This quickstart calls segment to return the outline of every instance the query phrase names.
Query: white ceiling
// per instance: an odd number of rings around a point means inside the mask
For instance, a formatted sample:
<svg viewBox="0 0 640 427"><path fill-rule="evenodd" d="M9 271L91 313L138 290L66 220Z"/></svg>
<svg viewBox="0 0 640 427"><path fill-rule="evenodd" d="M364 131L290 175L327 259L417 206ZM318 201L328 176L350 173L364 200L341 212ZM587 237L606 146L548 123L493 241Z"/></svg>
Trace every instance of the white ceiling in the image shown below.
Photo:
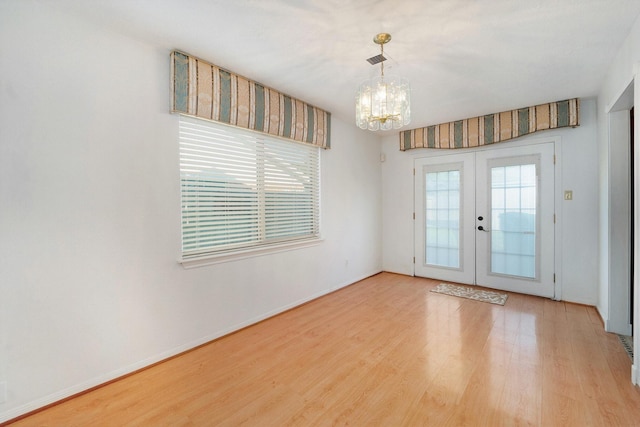
<svg viewBox="0 0 640 427"><path fill-rule="evenodd" d="M354 122L354 97L356 88L361 81L379 72L379 65L371 66L366 59L379 53L379 47L371 41L378 32L391 32L393 40L385 47L386 61L385 72L406 76L412 87L412 128L575 97L591 97L597 94L610 63L640 12L640 0L260 0L110 0L106 1L58 0L54 4L89 19L95 24L103 24L129 35L168 49L182 50L327 110L349 122Z"/></svg>

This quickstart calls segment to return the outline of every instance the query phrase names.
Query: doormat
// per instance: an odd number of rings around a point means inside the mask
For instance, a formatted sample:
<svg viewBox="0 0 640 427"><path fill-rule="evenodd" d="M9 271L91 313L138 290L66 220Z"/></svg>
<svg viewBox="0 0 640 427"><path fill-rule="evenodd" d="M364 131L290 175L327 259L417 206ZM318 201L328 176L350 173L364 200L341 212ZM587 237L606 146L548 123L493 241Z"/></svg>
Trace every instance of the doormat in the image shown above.
<svg viewBox="0 0 640 427"><path fill-rule="evenodd" d="M633 337L624 335L618 334L620 341L625 349L631 360L633 362L634 357L633 342Z"/></svg>
<svg viewBox="0 0 640 427"><path fill-rule="evenodd" d="M475 289L470 287L445 283L441 283L431 290L431 292L439 293L468 299L500 305L504 305L509 295L496 292L479 289Z"/></svg>

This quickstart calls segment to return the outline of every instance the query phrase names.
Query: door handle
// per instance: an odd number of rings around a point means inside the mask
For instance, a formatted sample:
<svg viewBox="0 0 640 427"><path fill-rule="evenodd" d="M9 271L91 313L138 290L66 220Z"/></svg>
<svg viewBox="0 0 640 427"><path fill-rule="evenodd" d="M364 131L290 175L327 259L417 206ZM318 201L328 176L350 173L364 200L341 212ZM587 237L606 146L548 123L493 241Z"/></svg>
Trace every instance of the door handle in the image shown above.
<svg viewBox="0 0 640 427"><path fill-rule="evenodd" d="M477 230L481 231L490 232L490 230L487 230L481 225L477 227Z"/></svg>

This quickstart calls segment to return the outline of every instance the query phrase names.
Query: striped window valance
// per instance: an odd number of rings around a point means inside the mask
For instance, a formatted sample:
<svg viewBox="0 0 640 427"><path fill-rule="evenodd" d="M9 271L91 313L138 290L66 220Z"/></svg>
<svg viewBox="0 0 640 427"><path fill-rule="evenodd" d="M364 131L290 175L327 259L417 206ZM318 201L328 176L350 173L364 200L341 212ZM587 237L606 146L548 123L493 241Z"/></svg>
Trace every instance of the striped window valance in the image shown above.
<svg viewBox="0 0 640 427"><path fill-rule="evenodd" d="M579 100L576 98L487 115L400 132L400 151L418 148L434 148L449 149L475 147L501 142L539 131L557 128L579 126Z"/></svg>
<svg viewBox="0 0 640 427"><path fill-rule="evenodd" d="M330 148L330 127L331 117L330 113L231 72L195 57L175 50L171 55L172 79L172 111L192 116L216 121L325 148Z"/></svg>

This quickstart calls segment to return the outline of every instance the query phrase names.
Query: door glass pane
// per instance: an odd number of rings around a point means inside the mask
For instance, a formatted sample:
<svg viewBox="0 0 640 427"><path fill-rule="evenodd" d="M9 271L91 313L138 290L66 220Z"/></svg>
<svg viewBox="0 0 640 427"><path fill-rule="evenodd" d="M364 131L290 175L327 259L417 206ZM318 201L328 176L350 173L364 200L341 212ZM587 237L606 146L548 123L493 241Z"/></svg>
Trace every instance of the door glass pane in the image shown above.
<svg viewBox="0 0 640 427"><path fill-rule="evenodd" d="M495 273L528 278L536 278L536 215L538 191L537 192L536 164L525 164L491 167L491 272Z"/></svg>
<svg viewBox="0 0 640 427"><path fill-rule="evenodd" d="M425 243L425 264L429 265L453 268L460 268L460 181L461 175L459 170L446 170L448 171L429 172L425 173L425 187L426 191L425 204Z"/></svg>

